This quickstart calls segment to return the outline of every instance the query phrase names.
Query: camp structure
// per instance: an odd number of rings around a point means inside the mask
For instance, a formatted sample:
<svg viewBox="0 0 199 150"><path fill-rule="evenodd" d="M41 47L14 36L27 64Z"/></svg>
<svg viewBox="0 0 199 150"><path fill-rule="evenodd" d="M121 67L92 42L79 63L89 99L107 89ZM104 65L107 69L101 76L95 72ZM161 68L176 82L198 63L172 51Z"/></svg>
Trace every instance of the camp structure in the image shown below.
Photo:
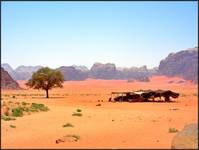
<svg viewBox="0 0 199 150"><path fill-rule="evenodd" d="M163 97L166 103L171 101L170 98L178 98L179 94L179 93L174 92L170 90L138 90L140 91L124 92L111 92L111 97L109 98L109 102L138 102L142 102L155 101L156 98L159 98L160 101L162 96Z"/></svg>

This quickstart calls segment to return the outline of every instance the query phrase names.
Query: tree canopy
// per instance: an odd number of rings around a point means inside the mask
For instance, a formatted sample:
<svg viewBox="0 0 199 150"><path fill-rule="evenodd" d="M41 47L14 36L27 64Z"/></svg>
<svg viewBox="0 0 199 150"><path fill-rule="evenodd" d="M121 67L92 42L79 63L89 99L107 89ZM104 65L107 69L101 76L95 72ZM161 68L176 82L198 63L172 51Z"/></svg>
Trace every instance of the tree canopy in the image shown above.
<svg viewBox="0 0 199 150"><path fill-rule="evenodd" d="M29 87L35 89L41 89L46 91L46 98L50 97L48 95L48 90L49 90L56 87L61 87L59 88L63 87L62 83L64 82L64 78L63 74L59 71L54 69L51 69L47 67L46 67L39 69L37 72L33 73L32 78L28 80L29 81L25 84Z"/></svg>

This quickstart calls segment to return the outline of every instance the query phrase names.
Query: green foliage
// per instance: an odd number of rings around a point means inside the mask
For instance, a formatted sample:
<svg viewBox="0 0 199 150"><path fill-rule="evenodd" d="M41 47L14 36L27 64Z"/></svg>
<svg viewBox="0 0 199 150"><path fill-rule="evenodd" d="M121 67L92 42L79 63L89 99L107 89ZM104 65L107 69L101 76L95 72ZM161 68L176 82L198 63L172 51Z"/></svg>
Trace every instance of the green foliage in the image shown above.
<svg viewBox="0 0 199 150"><path fill-rule="evenodd" d="M11 128L16 128L16 126L14 125L10 125Z"/></svg>
<svg viewBox="0 0 199 150"><path fill-rule="evenodd" d="M22 105L27 105L27 103L26 102L22 102Z"/></svg>
<svg viewBox="0 0 199 150"><path fill-rule="evenodd" d="M20 107L12 109L12 116L17 117L22 117L23 115L23 109Z"/></svg>
<svg viewBox="0 0 199 150"><path fill-rule="evenodd" d="M35 111L39 110L42 111L48 111L49 110L48 107L47 107L43 104L32 103L31 106L30 112L31 110L32 112Z"/></svg>
<svg viewBox="0 0 199 150"><path fill-rule="evenodd" d="M40 89L48 91L49 90L56 87L63 87L62 84L64 81L64 77L62 73L60 71L48 68L49 67L46 67L39 69L37 72L33 73L32 77L26 84L28 87L36 89ZM48 95L47 93L47 97L48 99Z"/></svg>
<svg viewBox="0 0 199 150"><path fill-rule="evenodd" d="M4 115L0 117L2 118L1 119L5 120L4 121L17 120L15 118L9 117Z"/></svg>
<svg viewBox="0 0 199 150"><path fill-rule="evenodd" d="M80 113L75 112L71 115L73 116L77 116L81 117L83 115Z"/></svg>
<svg viewBox="0 0 199 150"><path fill-rule="evenodd" d="M61 127L73 127L75 126L69 123L66 124L65 124Z"/></svg>
<svg viewBox="0 0 199 150"><path fill-rule="evenodd" d="M169 128L169 133L174 133L179 131L175 128Z"/></svg>

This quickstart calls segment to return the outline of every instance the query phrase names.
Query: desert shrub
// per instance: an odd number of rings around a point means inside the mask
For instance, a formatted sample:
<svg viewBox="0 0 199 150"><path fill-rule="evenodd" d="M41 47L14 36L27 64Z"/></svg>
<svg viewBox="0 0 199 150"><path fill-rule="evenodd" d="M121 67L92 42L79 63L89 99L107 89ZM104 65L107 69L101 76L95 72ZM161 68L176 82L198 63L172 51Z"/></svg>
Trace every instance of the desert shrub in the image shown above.
<svg viewBox="0 0 199 150"><path fill-rule="evenodd" d="M83 111L80 109L75 110L78 112L79 112Z"/></svg>
<svg viewBox="0 0 199 150"><path fill-rule="evenodd" d="M32 103L31 108L37 110L44 111L48 111L49 110L48 107L47 107L43 104Z"/></svg>
<svg viewBox="0 0 199 150"><path fill-rule="evenodd" d="M12 98L16 98L14 94L12 97Z"/></svg>
<svg viewBox="0 0 199 150"><path fill-rule="evenodd" d="M76 112L71 115L73 116L79 116L79 117L83 115L80 113L76 113Z"/></svg>
<svg viewBox="0 0 199 150"><path fill-rule="evenodd" d="M22 117L23 115L23 109L19 107L17 108L12 109L12 116L17 117Z"/></svg>
<svg viewBox="0 0 199 150"><path fill-rule="evenodd" d="M28 112L30 112L30 108L25 107L24 106L23 111Z"/></svg>
<svg viewBox="0 0 199 150"><path fill-rule="evenodd" d="M97 104L96 106L101 106L101 104Z"/></svg>
<svg viewBox="0 0 199 150"><path fill-rule="evenodd" d="M48 107L44 106L45 107L41 107L40 110L43 111L48 111L49 110Z"/></svg>
<svg viewBox="0 0 199 150"><path fill-rule="evenodd" d="M73 127L75 126L69 123L66 124L65 124L61 127Z"/></svg>
<svg viewBox="0 0 199 150"><path fill-rule="evenodd" d="M169 133L174 133L179 131L175 128L169 128Z"/></svg>
<svg viewBox="0 0 199 150"><path fill-rule="evenodd" d="M29 107L28 112L38 112L40 111L34 108L30 108Z"/></svg>
<svg viewBox="0 0 199 150"><path fill-rule="evenodd" d="M1 119L5 120L4 121L17 120L15 118L9 117L4 115L0 117L2 118Z"/></svg>
<svg viewBox="0 0 199 150"><path fill-rule="evenodd" d="M26 102L22 102L22 105L27 105L27 103Z"/></svg>
<svg viewBox="0 0 199 150"><path fill-rule="evenodd" d="M14 125L10 125L11 128L16 128L16 126Z"/></svg>

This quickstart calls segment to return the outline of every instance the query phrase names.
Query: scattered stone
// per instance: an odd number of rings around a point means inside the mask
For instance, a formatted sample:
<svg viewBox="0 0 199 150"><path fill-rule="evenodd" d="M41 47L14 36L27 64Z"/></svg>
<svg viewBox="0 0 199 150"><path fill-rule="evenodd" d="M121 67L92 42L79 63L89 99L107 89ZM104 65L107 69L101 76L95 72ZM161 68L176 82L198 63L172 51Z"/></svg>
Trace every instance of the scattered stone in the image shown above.
<svg viewBox="0 0 199 150"><path fill-rule="evenodd" d="M79 136L75 135L67 135L63 137L64 139L65 140L69 142L76 142L81 138Z"/></svg>
<svg viewBox="0 0 199 150"><path fill-rule="evenodd" d="M61 142L65 142L65 141L61 139L57 139L59 140L56 140L56 144L59 144Z"/></svg>
<svg viewBox="0 0 199 150"><path fill-rule="evenodd" d="M169 109L172 110L180 110L177 108L171 108L173 109Z"/></svg>
<svg viewBox="0 0 199 150"><path fill-rule="evenodd" d="M152 120L152 122L159 122L156 120Z"/></svg>
<svg viewBox="0 0 199 150"><path fill-rule="evenodd" d="M174 149L197 149L198 147L198 125L196 124L188 124L190 125L186 125L183 130L177 133L174 137L171 144L171 148Z"/></svg>

